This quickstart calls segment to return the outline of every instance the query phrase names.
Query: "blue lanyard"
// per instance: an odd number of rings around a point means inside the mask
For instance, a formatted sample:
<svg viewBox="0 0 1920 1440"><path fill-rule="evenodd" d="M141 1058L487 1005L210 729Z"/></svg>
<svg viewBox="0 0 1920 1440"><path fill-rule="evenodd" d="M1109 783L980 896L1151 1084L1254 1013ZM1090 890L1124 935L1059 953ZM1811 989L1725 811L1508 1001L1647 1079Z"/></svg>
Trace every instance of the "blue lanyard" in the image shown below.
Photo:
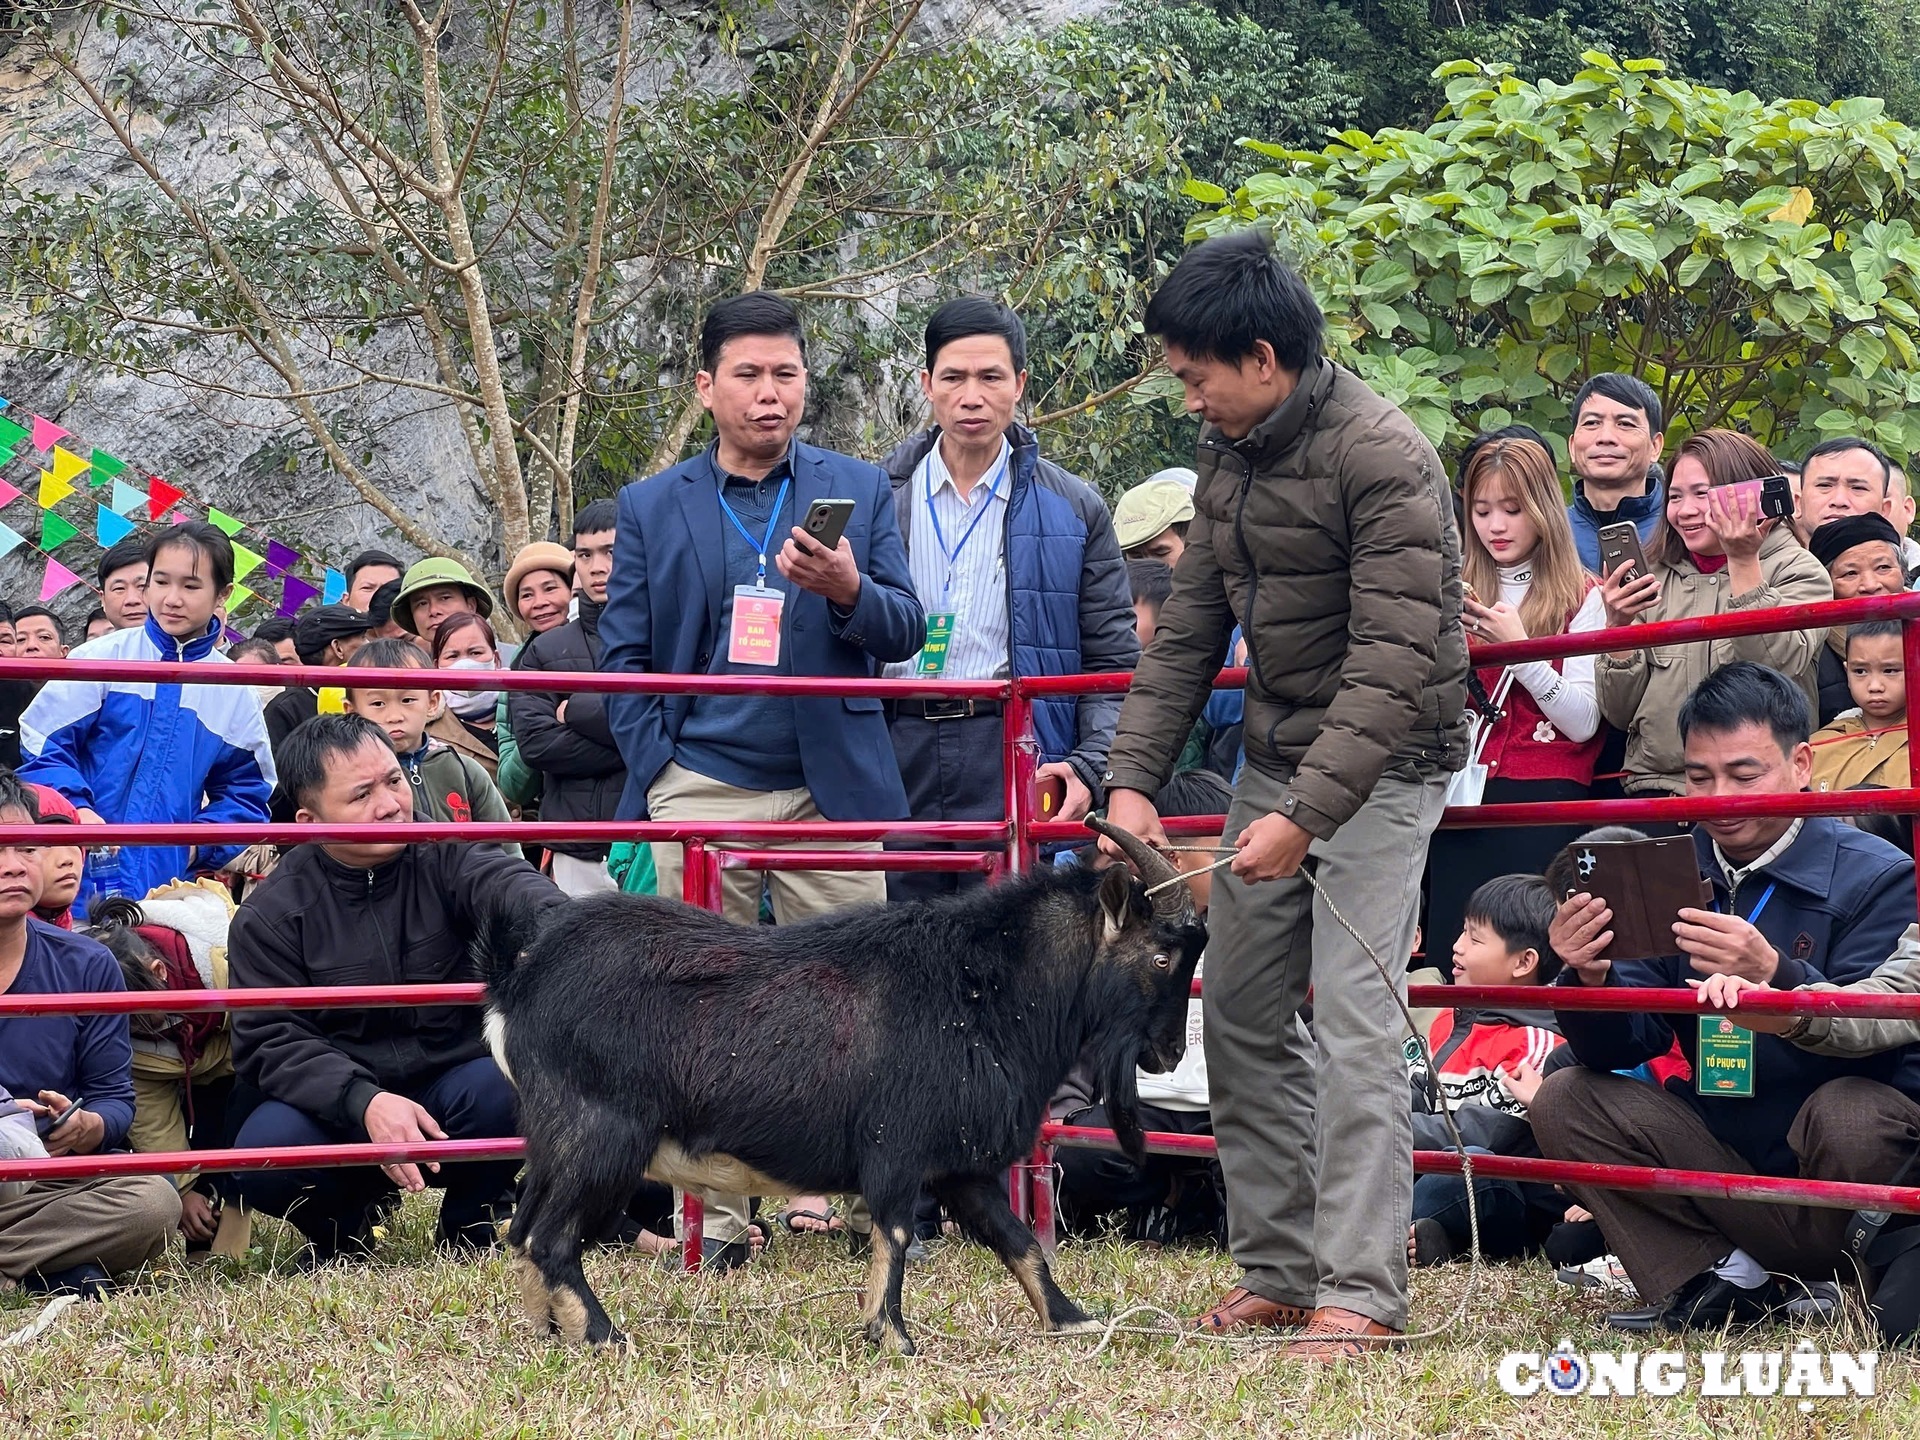
<svg viewBox="0 0 1920 1440"><path fill-rule="evenodd" d="M986 498L981 501L959 542L952 550L948 550L933 502L934 487L930 475L932 456L924 463L926 471L926 505L936 541L945 562L942 596L942 608L946 606L951 589L954 568L976 529L991 507L1000 479L1004 477L1011 455L1007 449L988 486Z"/></svg>
<svg viewBox="0 0 1920 1440"><path fill-rule="evenodd" d="M790 484L790 476L783 479L772 508L766 535L756 546L758 564L756 585L764 589L766 576L767 555L778 526L781 512ZM718 493L719 505L726 517L751 548L757 543L725 498L723 476Z"/></svg>
<svg viewBox="0 0 1920 1440"><path fill-rule="evenodd" d="M1776 889L1776 882L1770 882L1751 912L1747 918L1747 924L1756 924L1758 918L1770 900ZM1731 892L1728 900L1731 906Z"/></svg>

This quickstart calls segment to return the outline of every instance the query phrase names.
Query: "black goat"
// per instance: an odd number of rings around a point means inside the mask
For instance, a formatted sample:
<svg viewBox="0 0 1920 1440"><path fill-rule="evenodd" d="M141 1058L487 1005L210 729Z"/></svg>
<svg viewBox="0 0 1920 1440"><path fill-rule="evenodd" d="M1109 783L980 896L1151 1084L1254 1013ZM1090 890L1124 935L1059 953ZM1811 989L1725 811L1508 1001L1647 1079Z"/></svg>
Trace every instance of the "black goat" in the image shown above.
<svg viewBox="0 0 1920 1440"><path fill-rule="evenodd" d="M1046 1102L1078 1057L1090 1061L1124 1145L1138 1159L1143 1141L1133 1110L1136 1066L1165 1071L1180 1060L1190 982L1205 939L1182 884L1151 897L1123 866L1102 873L1051 868L948 900L856 908L790 927L742 927L671 900L630 896L588 898L558 910L526 953L492 985L487 1031L496 1059L519 1087L528 1166L510 1237L523 1297L534 1320L577 1342L616 1343L621 1337L584 1279L581 1237L598 1231L647 1176L688 1187L766 1194L863 1193L873 1214L872 1252L863 1308L870 1340L910 1354L900 1292L916 1197L927 1184L968 1234L998 1254L1050 1330L1094 1324L1055 1284L1033 1234L1014 1217L999 1176L1030 1151ZM1152 883L1173 880L1173 866L1141 841L1099 823Z"/></svg>

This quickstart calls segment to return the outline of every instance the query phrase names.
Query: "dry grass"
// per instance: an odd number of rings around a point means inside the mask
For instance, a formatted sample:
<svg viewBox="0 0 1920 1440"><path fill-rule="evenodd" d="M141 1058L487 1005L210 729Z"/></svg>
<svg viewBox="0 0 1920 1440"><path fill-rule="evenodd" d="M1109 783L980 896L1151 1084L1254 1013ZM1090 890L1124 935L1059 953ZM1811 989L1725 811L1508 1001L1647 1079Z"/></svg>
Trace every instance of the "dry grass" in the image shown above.
<svg viewBox="0 0 1920 1440"><path fill-rule="evenodd" d="M1041 1337L1013 1282L979 1249L949 1244L909 1274L908 1314L922 1353L912 1361L878 1358L859 1339L855 1293L861 1272L836 1242L789 1240L753 1270L691 1281L633 1258L603 1255L590 1260L591 1279L635 1340L628 1353L592 1353L550 1345L521 1319L504 1261L452 1264L431 1254L431 1200L409 1202L376 1264L293 1274L287 1232L267 1221L246 1272L224 1275L169 1265L149 1285L102 1305L74 1306L30 1349L0 1352L0 1438L249 1436L514 1437L933 1435L979 1431L1086 1436L1716 1437L1908 1437L1920 1429L1920 1364L1887 1356L1875 1401L1821 1400L1805 1415L1792 1400L1510 1400L1496 1390L1492 1367L1506 1348L1548 1349L1564 1335L1580 1347L1611 1348L1597 1327L1607 1303L1557 1286L1540 1266L1483 1270L1456 1338L1330 1370L1277 1361L1273 1347L1122 1333L1096 1358L1096 1339ZM1141 1303L1194 1314L1233 1278L1226 1259L1188 1251L1155 1256L1108 1243L1066 1249L1057 1270L1067 1291L1102 1315ZM1460 1296L1465 1270L1416 1277L1415 1325L1440 1323ZM1820 1348L1871 1348L1858 1328L1812 1333ZM1777 1329L1732 1348L1791 1348L1800 1335ZM23 1297L9 1296L0 1330L28 1318Z"/></svg>

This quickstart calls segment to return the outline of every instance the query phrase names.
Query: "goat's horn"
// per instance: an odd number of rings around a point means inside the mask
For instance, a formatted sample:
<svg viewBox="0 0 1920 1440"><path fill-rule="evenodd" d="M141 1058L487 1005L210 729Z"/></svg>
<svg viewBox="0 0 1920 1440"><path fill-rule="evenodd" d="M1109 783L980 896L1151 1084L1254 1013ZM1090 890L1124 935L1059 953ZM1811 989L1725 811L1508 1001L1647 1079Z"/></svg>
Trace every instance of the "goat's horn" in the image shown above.
<svg viewBox="0 0 1920 1440"><path fill-rule="evenodd" d="M1088 815L1085 822L1088 827L1117 845L1149 888L1165 885L1152 896L1156 917L1179 924L1193 915L1191 894L1185 885L1172 883L1178 879L1179 873L1172 863L1155 848L1130 831L1113 825L1100 816Z"/></svg>

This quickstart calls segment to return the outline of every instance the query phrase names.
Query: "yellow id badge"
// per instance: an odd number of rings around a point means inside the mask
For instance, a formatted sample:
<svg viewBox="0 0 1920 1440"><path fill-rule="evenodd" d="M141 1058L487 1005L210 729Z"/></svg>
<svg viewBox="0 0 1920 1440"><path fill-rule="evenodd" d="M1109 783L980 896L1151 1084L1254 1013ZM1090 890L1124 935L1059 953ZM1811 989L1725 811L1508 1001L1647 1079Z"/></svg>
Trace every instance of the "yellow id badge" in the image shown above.
<svg viewBox="0 0 1920 1440"><path fill-rule="evenodd" d="M735 586L731 620L728 658L731 663L771 667L779 665L781 650L781 620L785 597L783 592L754 585Z"/></svg>
<svg viewBox="0 0 1920 1440"><path fill-rule="evenodd" d="M916 674L923 677L938 677L944 674L956 617L952 612L928 613L926 620L926 639L918 659Z"/></svg>
<svg viewBox="0 0 1920 1440"><path fill-rule="evenodd" d="M1730 1098L1751 1098L1754 1094L1754 1032L1741 1028L1722 1015L1700 1015L1698 1019L1698 1038L1695 1067L1696 1090L1700 1095Z"/></svg>

